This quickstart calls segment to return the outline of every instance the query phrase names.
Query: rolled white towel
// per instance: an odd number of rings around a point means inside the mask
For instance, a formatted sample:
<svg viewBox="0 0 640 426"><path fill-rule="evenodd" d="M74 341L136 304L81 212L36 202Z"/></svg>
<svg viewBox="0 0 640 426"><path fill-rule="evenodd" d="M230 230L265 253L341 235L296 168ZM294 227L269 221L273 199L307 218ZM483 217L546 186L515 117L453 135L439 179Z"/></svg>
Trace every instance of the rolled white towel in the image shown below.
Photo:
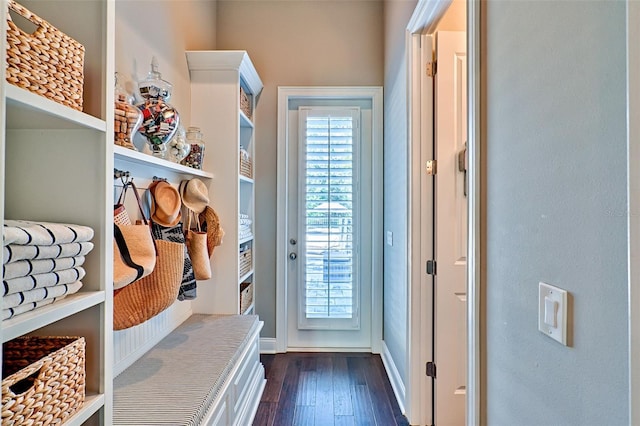
<svg viewBox="0 0 640 426"><path fill-rule="evenodd" d="M3 280L2 296L10 294L32 290L37 288L50 287L63 284L70 284L84 278L86 272L83 267L78 267L59 271L41 274L29 275L29 276Z"/></svg>
<svg viewBox="0 0 640 426"><path fill-rule="evenodd" d="M93 249L94 245L92 242L76 242L74 243L69 243L56 245L46 246L15 245L11 244L3 247L3 263L6 264L21 260L46 259L52 259L81 256L87 255Z"/></svg>
<svg viewBox="0 0 640 426"><path fill-rule="evenodd" d="M17 307L2 310L2 320L6 320L16 316L36 309L53 303L56 301L63 299L66 295L64 295L59 297L41 300L42 301L33 302L17 306Z"/></svg>
<svg viewBox="0 0 640 426"><path fill-rule="evenodd" d="M47 299L59 297L65 295L73 294L79 291L82 286L81 281L77 281L71 284L66 284L49 287L39 288L32 290L3 296L3 308L5 309L14 308L21 305L36 302Z"/></svg>
<svg viewBox="0 0 640 426"><path fill-rule="evenodd" d="M84 265L85 260L85 256L77 256L75 257L52 259L21 260L3 265L3 280L15 278L24 277L31 275L40 274L68 269Z"/></svg>
<svg viewBox="0 0 640 426"><path fill-rule="evenodd" d="M20 220L5 220L3 232L3 245L15 244L24 245L49 245L90 241L94 235L94 230L90 227L74 224L43 222Z"/></svg>

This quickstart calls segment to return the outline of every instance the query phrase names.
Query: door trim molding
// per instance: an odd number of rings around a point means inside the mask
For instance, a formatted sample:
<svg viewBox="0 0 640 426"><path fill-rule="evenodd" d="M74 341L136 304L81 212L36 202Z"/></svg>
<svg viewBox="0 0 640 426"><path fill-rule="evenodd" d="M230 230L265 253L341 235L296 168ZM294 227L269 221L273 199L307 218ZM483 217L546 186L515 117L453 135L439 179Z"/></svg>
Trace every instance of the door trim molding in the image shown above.
<svg viewBox="0 0 640 426"><path fill-rule="evenodd" d="M481 99L480 87L481 83L480 60L481 2L467 0L467 24L468 90L467 94L468 148L469 163L468 178L468 225L467 272L467 376L466 403L466 422L468 426L480 424L481 412L481 344L481 305L480 288L482 280L481 271L481 131L480 123ZM419 0L407 27L407 81L409 128L409 165L411 171L411 155L419 146L419 142L413 138L420 133L421 121L414 119L414 108L418 105L413 98L416 73L421 73L420 64L415 64L412 39L414 35L431 33L451 3L451 0ZM431 392L420 389L421 383L409 381L407 388L407 410L409 414L421 408L414 408L417 399L419 405ZM420 334L416 331L408 333L407 365L421 364L419 345L428 343L420 341ZM420 281L409 283L411 292L408 302L409 314L409 324L421 324L421 313L415 311L415 302L410 299L421 296ZM415 253L409 241L409 277L414 268L421 268L420 253ZM414 186L420 184L420 180L411 172L409 195L414 191ZM412 204L417 202L410 197L408 211L412 212ZM411 223L415 224L420 218L411 217ZM408 232L409 240L413 232Z"/></svg>
<svg viewBox="0 0 640 426"><path fill-rule="evenodd" d="M481 2L467 1L467 49L468 67L467 78L468 162L468 213L467 268L467 361L466 422L467 426L480 425L481 413L481 326L481 288L482 278L481 271L482 251L481 220L482 216L481 195L482 178L481 171L481 72L480 61L481 43Z"/></svg>
<svg viewBox="0 0 640 426"><path fill-rule="evenodd" d="M288 318L287 289L287 215L287 173L289 165L288 158L288 104L291 99L366 99L372 102L372 169L374 173L372 181L372 214L371 219L373 233L379 238L373 238L371 274L373 278L371 297L372 308L371 349L372 353L380 353L382 346L382 298L383 274L382 267L383 215L383 179L381 171L383 170L383 87L366 86L350 87L300 87L278 86L277 127L277 203L276 250L276 352L286 352L288 348L287 333Z"/></svg>
<svg viewBox="0 0 640 426"><path fill-rule="evenodd" d="M640 123L632 118L640 116L640 78L638 74L640 70L640 51L636 42L640 36L640 3L633 1L626 0L627 18L626 34L627 64L627 139L628 213L627 217L628 225L628 273L629 349L629 425L640 424L640 363L637 358L640 354L640 288L640 225L637 220L637 213L640 209L640 132Z"/></svg>

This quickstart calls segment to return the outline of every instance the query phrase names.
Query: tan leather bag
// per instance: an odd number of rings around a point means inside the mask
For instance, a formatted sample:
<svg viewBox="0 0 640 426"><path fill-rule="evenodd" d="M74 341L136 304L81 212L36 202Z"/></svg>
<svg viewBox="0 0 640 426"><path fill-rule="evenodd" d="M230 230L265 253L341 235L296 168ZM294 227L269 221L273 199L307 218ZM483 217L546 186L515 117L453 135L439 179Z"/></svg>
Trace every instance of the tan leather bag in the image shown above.
<svg viewBox="0 0 640 426"><path fill-rule="evenodd" d="M190 229L191 221L191 216L196 214L189 209L186 234L186 242L188 253L190 257L196 280L206 280L212 278L212 273L210 259L207 244L207 233L201 230L199 221L197 217L195 221L196 225L196 229Z"/></svg>

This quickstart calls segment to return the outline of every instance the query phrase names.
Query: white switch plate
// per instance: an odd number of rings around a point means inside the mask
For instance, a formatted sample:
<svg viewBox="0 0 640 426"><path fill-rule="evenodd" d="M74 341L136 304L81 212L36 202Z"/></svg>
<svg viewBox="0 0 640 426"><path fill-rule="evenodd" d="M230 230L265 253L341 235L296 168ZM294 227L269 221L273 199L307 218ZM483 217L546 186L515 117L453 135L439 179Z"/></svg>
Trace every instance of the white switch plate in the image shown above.
<svg viewBox="0 0 640 426"><path fill-rule="evenodd" d="M566 346L567 344L567 291L545 283L539 282L539 306L538 325L539 331ZM550 309L556 312L549 312ZM555 328L552 323L556 324Z"/></svg>
<svg viewBox="0 0 640 426"><path fill-rule="evenodd" d="M386 236L386 241L389 246L393 246L393 232L391 231L387 231Z"/></svg>

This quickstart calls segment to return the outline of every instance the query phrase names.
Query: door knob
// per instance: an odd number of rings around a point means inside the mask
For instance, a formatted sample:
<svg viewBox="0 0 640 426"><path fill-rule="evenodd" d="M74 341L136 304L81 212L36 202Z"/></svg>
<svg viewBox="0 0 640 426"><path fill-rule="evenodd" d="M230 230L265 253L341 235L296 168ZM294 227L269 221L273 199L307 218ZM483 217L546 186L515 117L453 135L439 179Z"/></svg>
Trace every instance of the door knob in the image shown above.
<svg viewBox="0 0 640 426"><path fill-rule="evenodd" d="M296 260L297 258L297 254L295 252L291 252L289 255L289 258L292 260Z"/></svg>

